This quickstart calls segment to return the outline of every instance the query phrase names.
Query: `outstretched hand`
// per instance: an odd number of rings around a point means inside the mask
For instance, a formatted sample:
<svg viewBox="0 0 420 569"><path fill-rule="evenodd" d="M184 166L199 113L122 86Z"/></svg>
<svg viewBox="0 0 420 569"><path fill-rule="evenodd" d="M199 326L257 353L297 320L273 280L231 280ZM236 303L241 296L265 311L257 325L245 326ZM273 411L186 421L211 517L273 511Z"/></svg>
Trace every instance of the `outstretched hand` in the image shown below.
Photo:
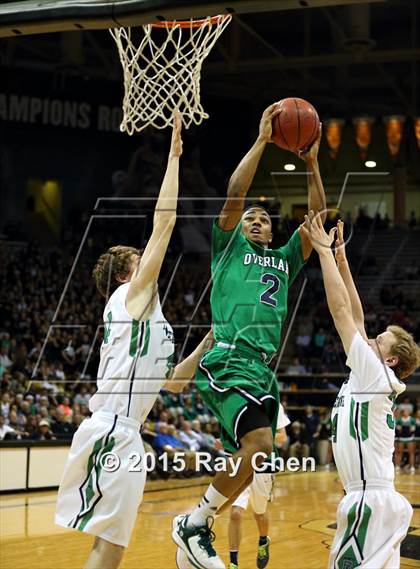
<svg viewBox="0 0 420 569"><path fill-rule="evenodd" d="M173 116L173 126L170 152L170 156L177 157L181 156L183 144L181 135L182 125L181 113L178 111L174 111Z"/></svg>
<svg viewBox="0 0 420 569"><path fill-rule="evenodd" d="M260 121L259 130L259 138L265 142L272 142L272 122L273 118L281 112L281 108L278 102L272 104L264 110Z"/></svg>
<svg viewBox="0 0 420 569"><path fill-rule="evenodd" d="M322 136L322 123L320 123L317 137L310 147L308 149L300 150L296 153L300 158L306 162L313 161L317 160L318 153L321 140Z"/></svg>
<svg viewBox="0 0 420 569"><path fill-rule="evenodd" d="M331 228L328 234L326 232L324 228L320 213L315 214L311 209L308 215L305 215L305 220L301 227L311 242L314 249L320 254L326 251L331 251L331 246L334 240L337 229L336 227Z"/></svg>
<svg viewBox="0 0 420 569"><path fill-rule="evenodd" d="M337 233L335 243L335 257L337 264L341 263L346 261L346 255L344 237L344 223L341 219L337 223Z"/></svg>

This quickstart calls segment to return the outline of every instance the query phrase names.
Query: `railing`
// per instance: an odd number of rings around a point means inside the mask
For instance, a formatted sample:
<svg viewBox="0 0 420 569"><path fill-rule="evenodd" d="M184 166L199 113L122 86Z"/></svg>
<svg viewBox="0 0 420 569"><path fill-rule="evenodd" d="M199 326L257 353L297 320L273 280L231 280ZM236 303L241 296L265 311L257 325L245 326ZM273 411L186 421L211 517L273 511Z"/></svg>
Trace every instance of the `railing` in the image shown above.
<svg viewBox="0 0 420 569"><path fill-rule="evenodd" d="M9 440L0 442L0 492L39 490L58 487L67 457L71 441L26 441Z"/></svg>

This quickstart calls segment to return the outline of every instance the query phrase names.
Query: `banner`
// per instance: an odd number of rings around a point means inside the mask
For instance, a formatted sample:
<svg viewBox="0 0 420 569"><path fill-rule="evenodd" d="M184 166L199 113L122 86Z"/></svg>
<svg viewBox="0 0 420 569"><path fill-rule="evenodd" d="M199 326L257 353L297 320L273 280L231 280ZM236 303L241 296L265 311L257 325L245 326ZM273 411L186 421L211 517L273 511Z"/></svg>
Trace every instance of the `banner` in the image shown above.
<svg viewBox="0 0 420 569"><path fill-rule="evenodd" d="M99 132L120 132L119 127L122 117L122 110L120 106L96 105L85 102L57 99L43 98L19 94L10 94L0 93L0 121L33 125L59 127L84 130L95 130Z"/></svg>

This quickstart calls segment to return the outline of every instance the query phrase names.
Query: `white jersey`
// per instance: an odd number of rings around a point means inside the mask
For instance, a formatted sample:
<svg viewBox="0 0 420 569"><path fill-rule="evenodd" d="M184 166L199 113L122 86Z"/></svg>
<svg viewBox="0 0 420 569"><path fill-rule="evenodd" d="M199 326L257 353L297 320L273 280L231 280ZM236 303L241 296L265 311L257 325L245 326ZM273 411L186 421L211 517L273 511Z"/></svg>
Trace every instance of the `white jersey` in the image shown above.
<svg viewBox="0 0 420 569"><path fill-rule="evenodd" d="M392 457L394 450L395 427L393 415L393 408L395 397L405 390L405 384L398 379L392 369L384 365L358 331L353 339L346 362L351 370L349 378L342 386L335 402L332 412L332 439L334 456L340 479L345 487L352 483L379 480L394 483L394 468Z"/></svg>
<svg viewBox="0 0 420 569"><path fill-rule="evenodd" d="M110 298L104 310L104 338L101 348L97 384L98 390L90 400L89 407L91 411L106 411L132 418L142 424L152 407L161 388L171 371L174 352L174 338L172 329L162 314L159 298L149 319L142 321L135 320L127 312L125 302L130 283L125 283L117 288Z"/></svg>

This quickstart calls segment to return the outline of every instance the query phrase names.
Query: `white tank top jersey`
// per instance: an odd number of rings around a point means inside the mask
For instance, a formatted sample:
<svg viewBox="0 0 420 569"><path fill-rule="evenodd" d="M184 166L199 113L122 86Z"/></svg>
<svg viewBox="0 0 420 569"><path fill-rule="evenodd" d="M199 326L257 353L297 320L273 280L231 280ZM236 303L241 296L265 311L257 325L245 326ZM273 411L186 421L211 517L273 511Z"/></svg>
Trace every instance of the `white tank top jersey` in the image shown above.
<svg viewBox="0 0 420 569"><path fill-rule="evenodd" d="M392 459L394 450L395 428L393 412L395 398L406 389L405 384L398 379L392 369L384 365L358 331L353 339L346 363L351 369L350 377L342 386L335 402L332 413L332 439L334 456L339 476L345 488L350 483L361 483L363 488L368 481L381 481L394 483L394 467Z"/></svg>
<svg viewBox="0 0 420 569"><path fill-rule="evenodd" d="M101 347L97 383L98 390L90 400L89 405L91 412L100 411L107 411L132 418L142 424L153 405L162 386L171 372L174 353L174 339L173 330L162 314L159 298L149 319L142 321L134 320L126 310L125 302L130 283L125 283L117 288L110 298L104 310L104 338Z"/></svg>

